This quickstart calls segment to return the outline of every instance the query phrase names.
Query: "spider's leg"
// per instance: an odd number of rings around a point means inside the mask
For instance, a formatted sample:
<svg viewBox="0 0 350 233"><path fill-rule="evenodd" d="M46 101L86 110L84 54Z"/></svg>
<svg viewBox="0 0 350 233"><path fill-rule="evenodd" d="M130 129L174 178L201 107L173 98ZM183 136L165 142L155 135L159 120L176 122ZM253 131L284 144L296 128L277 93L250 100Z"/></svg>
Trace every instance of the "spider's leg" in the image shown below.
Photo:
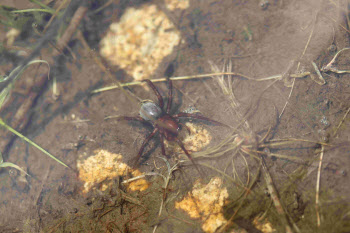
<svg viewBox="0 0 350 233"><path fill-rule="evenodd" d="M120 116L115 118L113 116L113 119L119 120L117 121L121 120L132 121L136 121L140 122L145 125L153 125L148 121L147 121L141 117L140 116L136 117L124 116Z"/></svg>
<svg viewBox="0 0 350 233"><path fill-rule="evenodd" d="M185 128L186 128L187 131L190 136L192 134L191 131L187 125L180 122L179 121L179 125L180 125Z"/></svg>
<svg viewBox="0 0 350 233"><path fill-rule="evenodd" d="M152 82L148 79L144 80L143 81L143 82L147 82L147 83L149 86L154 92L158 99L158 104L161 109L163 109L164 103L163 104L163 99L159 92Z"/></svg>
<svg viewBox="0 0 350 233"><path fill-rule="evenodd" d="M177 118L184 117L196 119L203 120L210 122L214 124L222 126L229 127L229 126L219 122L203 116L199 115L197 115L189 113L179 112L181 113L179 113L175 115L172 116L175 118Z"/></svg>
<svg viewBox="0 0 350 233"><path fill-rule="evenodd" d="M160 141L161 145L162 155L168 158L169 160L170 157L166 154L165 150L164 141L164 137L160 132L159 137L160 135Z"/></svg>
<svg viewBox="0 0 350 233"><path fill-rule="evenodd" d="M170 112L171 107L172 103L173 94L172 89L172 82L169 78L168 81L168 99L166 113L169 114Z"/></svg>
<svg viewBox="0 0 350 233"><path fill-rule="evenodd" d="M147 144L154 136L158 131L158 130L156 127L152 132L152 133L147 136L143 142L140 148L137 156L135 162L134 167L137 167L139 159L140 159L145 147Z"/></svg>
<svg viewBox="0 0 350 233"><path fill-rule="evenodd" d="M150 123L148 122L141 117L140 116L136 117L123 116L119 116L115 118L118 120L122 120L133 121L138 121L146 124Z"/></svg>
<svg viewBox="0 0 350 233"><path fill-rule="evenodd" d="M178 139L176 140L178 144L185 153L186 155L196 168L202 178L204 178L205 177L203 173L201 171L197 165L194 161L192 157L189 153L184 146L184 145L181 140Z"/></svg>

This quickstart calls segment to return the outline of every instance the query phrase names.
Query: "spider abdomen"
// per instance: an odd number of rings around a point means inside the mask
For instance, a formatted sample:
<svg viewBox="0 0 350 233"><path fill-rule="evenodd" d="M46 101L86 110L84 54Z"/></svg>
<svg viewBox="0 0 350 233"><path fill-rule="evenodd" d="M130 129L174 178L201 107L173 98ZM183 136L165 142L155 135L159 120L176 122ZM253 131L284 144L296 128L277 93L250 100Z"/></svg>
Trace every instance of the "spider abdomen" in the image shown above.
<svg viewBox="0 0 350 233"><path fill-rule="evenodd" d="M157 120L156 124L155 124L161 134L163 134L165 139L168 141L174 141L177 137L180 129L179 124L176 119L171 116L167 114L165 114Z"/></svg>
<svg viewBox="0 0 350 233"><path fill-rule="evenodd" d="M149 121L153 121L159 118L162 114L163 113L161 108L155 103L151 101L146 101L141 104L140 115L143 119Z"/></svg>

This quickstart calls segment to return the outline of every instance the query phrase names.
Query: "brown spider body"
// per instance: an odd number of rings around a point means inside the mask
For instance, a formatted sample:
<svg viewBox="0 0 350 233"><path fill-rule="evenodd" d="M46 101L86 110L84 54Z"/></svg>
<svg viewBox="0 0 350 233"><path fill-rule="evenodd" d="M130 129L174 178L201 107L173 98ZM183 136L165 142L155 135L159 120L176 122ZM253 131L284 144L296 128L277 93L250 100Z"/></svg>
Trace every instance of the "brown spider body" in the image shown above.
<svg viewBox="0 0 350 233"><path fill-rule="evenodd" d="M165 114L156 120L154 124L157 129L158 127L159 133L160 134L162 134L167 141L175 141L177 138L180 130L180 126L176 119L169 115L170 114Z"/></svg>
<svg viewBox="0 0 350 233"><path fill-rule="evenodd" d="M131 117L125 116L118 118L124 120L138 121L144 124L150 125L153 127L153 131L149 134L143 142L140 148L135 162L135 166L137 166L138 162L141 157L145 147L152 138L157 134L159 135L161 145L162 153L164 156L168 157L165 152L164 139L168 141L176 141L177 143L185 153L186 155L191 161L199 172L201 174L200 170L194 162L191 156L184 146L182 142L178 137L180 128L179 118L190 118L204 120L213 123L217 125L226 126L226 125L203 116L182 112L172 115L170 113L171 105L173 96L172 93L172 83L170 79L169 80L168 100L165 112L163 108L164 106L163 99L158 90L150 80L144 80L154 92L158 100L158 104L148 100L141 103L140 116L136 117Z"/></svg>

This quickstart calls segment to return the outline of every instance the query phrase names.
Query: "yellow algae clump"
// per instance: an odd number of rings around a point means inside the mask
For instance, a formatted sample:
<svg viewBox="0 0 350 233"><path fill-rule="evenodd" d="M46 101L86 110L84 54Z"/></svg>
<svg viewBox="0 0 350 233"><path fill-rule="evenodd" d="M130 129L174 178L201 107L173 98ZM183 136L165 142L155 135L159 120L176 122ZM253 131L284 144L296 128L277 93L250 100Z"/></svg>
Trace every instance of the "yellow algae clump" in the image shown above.
<svg viewBox="0 0 350 233"><path fill-rule="evenodd" d="M128 188L131 191L142 191L146 190L149 186L148 182L144 179L138 179L129 183ZM138 170L133 170L132 173L133 177L141 176L143 174Z"/></svg>
<svg viewBox="0 0 350 233"><path fill-rule="evenodd" d="M188 122L186 122L186 126L190 131L191 133L186 136L183 141L184 144L186 149L190 151L195 152L201 150L201 149L209 144L212 138L208 131L201 126L200 125L196 125L192 123Z"/></svg>
<svg viewBox="0 0 350 233"><path fill-rule="evenodd" d="M100 54L113 65L117 65L136 80L141 80L149 78L154 72L164 57L172 53L174 47L179 44L181 36L172 23L163 12L157 9L156 5L146 5L138 9L130 8L124 13L119 22L111 24L109 30L106 35L101 41L100 48Z"/></svg>
<svg viewBox="0 0 350 233"><path fill-rule="evenodd" d="M259 217L255 217L253 221L253 225L259 230L264 233L272 233L277 232L276 229L274 229L272 225L267 219L261 220L260 221Z"/></svg>
<svg viewBox="0 0 350 233"><path fill-rule="evenodd" d="M188 122L185 123L186 127L182 127L184 128L182 130L186 132L186 134L182 141L186 149L190 152L194 152L199 151L210 143L212 137L206 129L205 129L200 125L196 125L192 123ZM179 153L183 152L179 145L177 143L169 142L165 142L166 146L172 145L174 147L174 151ZM189 129L190 133L187 133Z"/></svg>
<svg viewBox="0 0 350 233"><path fill-rule="evenodd" d="M221 188L222 184L222 180L218 177L214 177L207 185L204 185L199 182L195 183L193 190L181 201L175 203L175 208L184 210L193 218L198 218L203 221L202 228L205 232L214 232L221 226L227 222L223 214L223 207L227 198L228 198L228 193L226 188Z"/></svg>
<svg viewBox="0 0 350 233"><path fill-rule="evenodd" d="M165 3L168 9L171 11L178 9L185 9L189 7L189 0L165 0Z"/></svg>
<svg viewBox="0 0 350 233"><path fill-rule="evenodd" d="M21 33L18 29L12 28L6 33L6 41L7 39L6 44L8 46L12 46L15 40L20 34Z"/></svg>
<svg viewBox="0 0 350 233"><path fill-rule="evenodd" d="M117 177L126 175L127 171L130 171L133 176L138 176L142 174L140 171L131 169L127 164L122 162L122 155L118 154L111 153L105 150L102 149L94 151L95 155L91 156L86 159L82 161L78 160L77 165L79 172L79 177L84 183L84 187L83 192L86 193L88 192L98 184L101 184L100 190L104 191L113 184L112 180ZM128 184L129 190L134 191L142 191L148 188L149 184L145 179L138 179Z"/></svg>

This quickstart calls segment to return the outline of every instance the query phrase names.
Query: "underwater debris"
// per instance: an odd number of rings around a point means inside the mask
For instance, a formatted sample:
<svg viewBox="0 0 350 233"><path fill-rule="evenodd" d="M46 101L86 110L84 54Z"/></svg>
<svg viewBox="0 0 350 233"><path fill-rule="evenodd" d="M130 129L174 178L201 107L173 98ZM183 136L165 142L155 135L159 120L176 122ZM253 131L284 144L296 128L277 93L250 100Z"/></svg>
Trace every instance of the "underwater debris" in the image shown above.
<svg viewBox="0 0 350 233"><path fill-rule="evenodd" d="M12 46L15 40L20 34L21 33L20 30L13 28L11 28L6 34L6 45L8 46Z"/></svg>
<svg viewBox="0 0 350 233"><path fill-rule="evenodd" d="M99 150L95 150L93 155L82 161L78 159L77 166L79 173L79 178L84 182L84 186L83 193L86 193L90 191L95 188L97 184L101 184L100 190L104 191L113 184L113 179L119 176L123 176L127 175L127 171L131 173L133 177L139 176L143 174L139 170L133 169L126 164L122 162L122 155L118 154L111 153L105 150L101 149ZM149 185L145 179L138 179L127 184L130 191L143 191L147 189Z"/></svg>
<svg viewBox="0 0 350 233"><path fill-rule="evenodd" d="M210 142L212 138L212 137L208 131L202 126L197 124L189 123L191 122L187 122L185 123L186 127L182 130L186 131L186 135L184 137L182 141L185 147L188 151L195 152L199 151L203 148L207 146ZM177 144L173 143L166 142L165 144L168 146L172 145L173 147L174 145L174 151L182 154L182 150ZM189 134L186 128L187 128L190 132Z"/></svg>
<svg viewBox="0 0 350 233"><path fill-rule="evenodd" d="M208 184L204 185L197 181L194 186L192 191L181 201L175 203L175 208L184 210L189 214L191 218L199 218L203 221L202 227L203 231L208 232L215 232L220 226L224 225L228 221L224 218L223 211L223 207L228 197L228 192L226 188L222 188L222 180L218 177L213 177Z"/></svg>
<svg viewBox="0 0 350 233"><path fill-rule="evenodd" d="M200 125L196 125L192 123L188 122L185 123L186 127L190 130L191 134L189 134L184 138L183 142L185 146L189 151L193 151L193 152L201 150L203 148L209 144L212 138L212 137L206 129L205 129Z"/></svg>
<svg viewBox="0 0 350 233"><path fill-rule="evenodd" d="M148 79L158 67L163 58L172 53L174 47L179 44L181 37L179 32L163 12L158 9L156 5L146 5L141 8L129 8L121 18L119 22L111 24L108 32L105 37L101 40L100 49L100 53L111 65L117 65L136 80Z"/></svg>
<svg viewBox="0 0 350 233"><path fill-rule="evenodd" d="M148 184L147 180L141 178L131 182L128 185L128 189L131 191L142 191L146 190L149 186L149 182ZM142 173L138 170L134 170L131 172L133 177L137 177L142 175L144 173Z"/></svg>
<svg viewBox="0 0 350 233"><path fill-rule="evenodd" d="M167 8L171 11L178 9L185 9L189 7L189 0L167 0L163 1L165 2Z"/></svg>
<svg viewBox="0 0 350 233"><path fill-rule="evenodd" d="M274 229L272 225L267 219L261 220L260 221L259 217L255 217L253 221L253 225L259 230L264 233L270 233L277 232L276 229Z"/></svg>

